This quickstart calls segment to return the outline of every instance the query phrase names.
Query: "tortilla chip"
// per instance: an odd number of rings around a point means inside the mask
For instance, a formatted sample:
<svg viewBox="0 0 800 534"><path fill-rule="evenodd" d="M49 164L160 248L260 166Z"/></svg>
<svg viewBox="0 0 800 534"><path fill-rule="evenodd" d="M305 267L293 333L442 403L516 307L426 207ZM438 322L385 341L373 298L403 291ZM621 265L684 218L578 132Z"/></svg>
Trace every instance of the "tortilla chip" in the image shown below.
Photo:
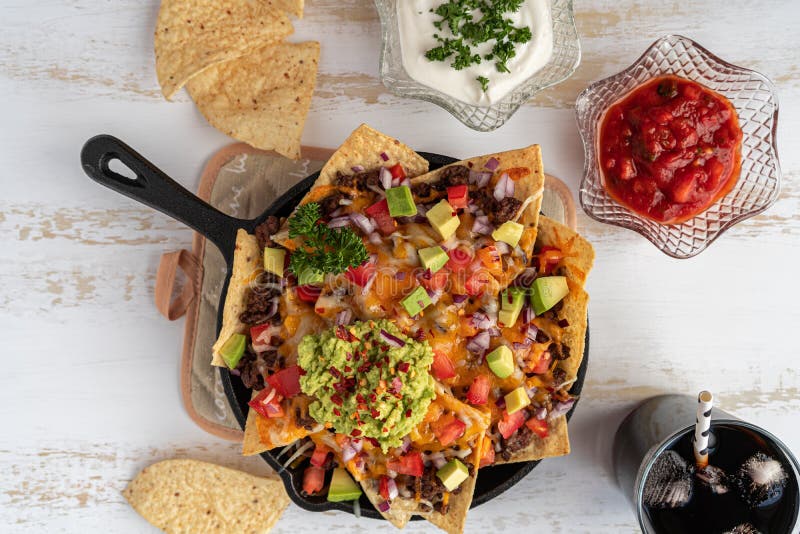
<svg viewBox="0 0 800 534"><path fill-rule="evenodd" d="M169 100L192 77L213 65L242 57L265 45L277 43L293 32L293 27L287 16L279 10L272 9L257 1L209 0L162 0L155 33L156 73L164 95Z"/></svg>
<svg viewBox="0 0 800 534"><path fill-rule="evenodd" d="M287 12L299 18L303 18L304 0L262 0L267 6Z"/></svg>
<svg viewBox="0 0 800 534"><path fill-rule="evenodd" d="M593 265L595 255L592 245L584 238L570 228L542 215L539 222L538 229L539 240L542 245L546 245L559 247L565 255L564 264L566 276L583 286Z"/></svg>
<svg viewBox="0 0 800 534"><path fill-rule="evenodd" d="M496 465L511 463L525 462L566 455L571 451L568 434L568 429L566 416L561 416L549 422L549 435L544 439L534 435L531 443L525 448L514 453L508 461L498 456L495 462Z"/></svg>
<svg viewBox="0 0 800 534"><path fill-rule="evenodd" d="M378 512L388 521L394 526L399 529L403 529L409 521L413 514L406 502L402 506L396 498L388 512ZM385 500L379 494L379 479L367 479L360 482L364 494L377 510L379 504Z"/></svg>
<svg viewBox="0 0 800 534"><path fill-rule="evenodd" d="M259 416L254 410L248 410L248 413L244 431L242 453L245 456L260 454L269 450L269 447L261 442L257 425L256 420ZM258 392L253 392L254 397Z"/></svg>
<svg viewBox="0 0 800 534"><path fill-rule="evenodd" d="M322 429L322 424L310 430L296 424L295 418L291 415L275 418L265 418L250 408L245 426L243 445L243 455L247 456L261 453L274 448L288 445L313 433ZM310 398L304 395L299 395L289 399L285 399L281 403L286 414L294 414L296 409L300 409L307 414L307 407L310 402ZM259 392L254 392L254 396Z"/></svg>
<svg viewBox="0 0 800 534"><path fill-rule="evenodd" d="M189 80L186 87L198 108L211 125L230 136L262 150L273 150L291 159L299 160L302 133L316 82L320 48L318 42L305 42L296 44L282 43L275 46L263 47L244 57L213 66Z"/></svg>
<svg viewBox="0 0 800 534"><path fill-rule="evenodd" d="M500 162L494 174L495 179L487 187L491 192L497 179L506 172L515 182L514 197L523 203L517 220L524 228L519 245L529 258L532 254L537 235L542 198L545 180L540 145L532 145L525 148L476 157L456 162L411 180L412 185L438 182L444 169L452 166L461 165L477 170L484 169L487 162L494 158ZM527 267L521 263L513 268L509 268L498 286L494 287L494 295L503 289Z"/></svg>
<svg viewBox="0 0 800 534"><path fill-rule="evenodd" d="M268 532L276 523L288 505L289 499L280 479L258 477L212 464L193 460L166 460L146 467L132 480L122 493L134 509L154 526L168 533L189 532Z"/></svg>
<svg viewBox="0 0 800 534"><path fill-rule="evenodd" d="M410 148L396 139L390 137L366 125L362 124L355 130L351 134L329 159L320 171L320 175L314 187L333 184L337 173L353 174L353 166L360 166L369 171L383 166L390 167L398 163L402 164L407 176L412 177L420 176L428 171L428 161ZM385 161L380 154L384 154L389 158Z"/></svg>
<svg viewBox="0 0 800 534"><path fill-rule="evenodd" d="M212 364L221 367L226 365L219 351L224 343L234 334L247 332L247 326L238 319L240 315L246 308L249 284L262 272L262 254L255 236L248 234L244 229L238 229L234 253L233 269L226 297L224 302L222 327L219 336L212 349L213 353Z"/></svg>

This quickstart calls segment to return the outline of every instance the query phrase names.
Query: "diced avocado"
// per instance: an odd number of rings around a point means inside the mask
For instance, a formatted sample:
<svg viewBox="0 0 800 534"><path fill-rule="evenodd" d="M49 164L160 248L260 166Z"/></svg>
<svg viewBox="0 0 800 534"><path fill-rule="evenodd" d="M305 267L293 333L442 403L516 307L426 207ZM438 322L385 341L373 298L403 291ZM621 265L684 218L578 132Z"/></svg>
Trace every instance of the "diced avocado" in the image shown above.
<svg viewBox="0 0 800 534"><path fill-rule="evenodd" d="M360 487L350 476L344 468L339 467L334 469L331 480L328 493L327 500L331 502L352 501L358 499L362 495L362 491Z"/></svg>
<svg viewBox="0 0 800 534"><path fill-rule="evenodd" d="M285 249L265 247L264 252L264 270L275 274L283 278L286 252Z"/></svg>
<svg viewBox="0 0 800 534"><path fill-rule="evenodd" d="M220 350L220 354L227 365L231 369L235 369L245 350L246 342L246 336L243 334L233 334L222 346Z"/></svg>
<svg viewBox="0 0 800 534"><path fill-rule="evenodd" d="M398 186L386 190L386 198L390 215L393 217L404 216L411 216L416 215L417 211L410 188L407 186Z"/></svg>
<svg viewBox="0 0 800 534"><path fill-rule="evenodd" d="M426 307L432 304L432 302L426 290L421 286L419 286L402 300L402 304L410 316L416 316Z"/></svg>
<svg viewBox="0 0 800 534"><path fill-rule="evenodd" d="M534 282L532 288L531 302L535 314L539 315L547 311L564 298L569 292L566 277L562 276L538 277Z"/></svg>
<svg viewBox="0 0 800 534"><path fill-rule="evenodd" d="M512 414L530 405L531 401L524 387L520 386L504 396L507 414Z"/></svg>
<svg viewBox="0 0 800 534"><path fill-rule="evenodd" d="M510 327L515 324L523 307L525 300L525 291L521 288L513 287L501 293L501 308L498 317L499 322L506 327Z"/></svg>
<svg viewBox="0 0 800 534"><path fill-rule="evenodd" d="M448 491L452 492L457 488L469 477L469 472L466 466L460 461L454 458L448 462L438 470L436 474L437 476Z"/></svg>
<svg viewBox="0 0 800 534"><path fill-rule="evenodd" d="M307 268L301 272L298 276L298 285L307 285L312 284L316 285L321 284L324 280L324 275L322 272L312 268Z"/></svg>
<svg viewBox="0 0 800 534"><path fill-rule="evenodd" d="M418 251L419 258L423 266L424 267L434 273L441 269L449 261L449 257L442 247L438 246L423 248Z"/></svg>
<svg viewBox="0 0 800 534"><path fill-rule="evenodd" d="M442 200L427 212L426 216L431 225L438 231L442 238L442 240L446 240L454 234L460 224L460 220L452 207L447 200Z"/></svg>
<svg viewBox="0 0 800 534"><path fill-rule="evenodd" d="M519 223L511 221L507 221L492 232L492 238L498 241L502 241L508 244L512 247L515 247L518 243L522 235L524 227Z"/></svg>
<svg viewBox="0 0 800 534"><path fill-rule="evenodd" d="M501 345L495 349L486 356L486 361L488 366L493 373L501 379L505 379L513 373L515 368L514 358L511 350L506 345Z"/></svg>

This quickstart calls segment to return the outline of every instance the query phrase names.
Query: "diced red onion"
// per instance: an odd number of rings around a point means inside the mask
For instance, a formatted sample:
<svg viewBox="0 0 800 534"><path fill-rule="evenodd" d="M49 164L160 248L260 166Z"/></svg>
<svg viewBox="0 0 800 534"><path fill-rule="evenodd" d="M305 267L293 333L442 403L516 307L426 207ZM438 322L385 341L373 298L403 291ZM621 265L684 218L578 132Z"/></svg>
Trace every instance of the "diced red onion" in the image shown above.
<svg viewBox="0 0 800 534"><path fill-rule="evenodd" d="M235 376L240 376L241 374L240 370L235 368L229 370L230 374L234 375Z"/></svg>
<svg viewBox="0 0 800 534"><path fill-rule="evenodd" d="M522 311L521 317L523 323L530 323L535 316L534 312L531 306L525 305Z"/></svg>
<svg viewBox="0 0 800 534"><path fill-rule="evenodd" d="M351 223L351 217L346 215L344 216L335 217L328 222L328 226L331 228L339 228L347 226Z"/></svg>
<svg viewBox="0 0 800 534"><path fill-rule="evenodd" d="M444 455L441 451L436 451L438 452L433 453L429 456L429 460L433 463L436 468L438 469L444 466L448 462Z"/></svg>
<svg viewBox="0 0 800 534"><path fill-rule="evenodd" d="M533 342L536 340L538 333L539 330L537 326L533 324L529 324L526 331L526 339L531 341L529 342Z"/></svg>
<svg viewBox="0 0 800 534"><path fill-rule="evenodd" d="M389 502L390 501L383 501L379 503L377 507L380 512L388 512L391 506Z"/></svg>
<svg viewBox="0 0 800 534"><path fill-rule="evenodd" d="M351 169L352 171L357 173L364 172L365 168L363 166L359 165L354 165L356 166L352 166Z"/></svg>
<svg viewBox="0 0 800 534"><path fill-rule="evenodd" d="M349 215L351 219L365 234L369 235L375 231L375 227L368 217L362 214L358 213L353 213Z"/></svg>
<svg viewBox="0 0 800 534"><path fill-rule="evenodd" d="M492 234L493 228L487 216L480 216L475 218L472 229L472 232L483 235L487 235Z"/></svg>
<svg viewBox="0 0 800 534"><path fill-rule="evenodd" d="M382 329L380 333L382 340L392 347L396 348L400 348L404 347L406 343L401 339L393 335Z"/></svg>
<svg viewBox="0 0 800 534"><path fill-rule="evenodd" d="M498 408L501 409L505 409L506 405L505 398L504 396L500 396L495 403Z"/></svg>
<svg viewBox="0 0 800 534"><path fill-rule="evenodd" d="M405 271L399 271L395 273L395 278L398 280L403 280L406 278L407 272Z"/></svg>
<svg viewBox="0 0 800 534"><path fill-rule="evenodd" d="M400 393L402 389L403 385L402 381L399 376L395 376L391 382L390 386L389 390L393 393Z"/></svg>
<svg viewBox="0 0 800 534"><path fill-rule="evenodd" d="M329 214L329 217L332 219L341 216L343 212L343 208L339 207Z"/></svg>
<svg viewBox="0 0 800 534"><path fill-rule="evenodd" d="M467 203L467 211L472 214L474 215L480 210L478 206L478 205L471 201Z"/></svg>
<svg viewBox="0 0 800 534"><path fill-rule="evenodd" d="M474 184L478 187L481 188L485 187L489 182L492 176L492 172L482 172L470 171L469 176L469 183Z"/></svg>
<svg viewBox="0 0 800 534"><path fill-rule="evenodd" d="M462 303L467 300L468 296L469 295L461 294L452 294L452 298L454 303L458 304Z"/></svg>
<svg viewBox="0 0 800 534"><path fill-rule="evenodd" d="M369 291L374 282L376 276L374 272L369 278L366 283L362 289L362 295L366 295Z"/></svg>
<svg viewBox="0 0 800 534"><path fill-rule="evenodd" d="M417 210L418 215L420 215L424 216L429 210L429 209L426 205L422 204L416 204Z"/></svg>
<svg viewBox="0 0 800 534"><path fill-rule="evenodd" d="M368 183L367 188L374 192L378 194L381 198L385 196L385 192L382 188L375 184L369 184Z"/></svg>
<svg viewBox="0 0 800 534"><path fill-rule="evenodd" d="M401 451L405 453L409 451L412 443L410 438L409 436L405 436L400 447Z"/></svg>
<svg viewBox="0 0 800 534"><path fill-rule="evenodd" d="M489 159L485 165L485 168L493 172L496 170L500 163L498 159L497 159L493 157Z"/></svg>
<svg viewBox="0 0 800 534"><path fill-rule="evenodd" d="M355 457L357 453L353 447L347 442L342 448L342 459L344 462L348 462Z"/></svg>
<svg viewBox="0 0 800 534"><path fill-rule="evenodd" d="M573 406L575 402L575 398L571 398L566 401L560 401L556 403L548 414L548 418L551 419L567 414Z"/></svg>
<svg viewBox="0 0 800 534"><path fill-rule="evenodd" d="M394 479L389 478L387 484L388 496L390 501L396 499L399 493L397 485Z"/></svg>
<svg viewBox="0 0 800 534"><path fill-rule="evenodd" d="M384 162L389 160L389 157L386 152L382 152L380 155L380 156Z"/></svg>
<svg viewBox="0 0 800 534"><path fill-rule="evenodd" d="M472 326L478 329L483 330L493 327L495 324L485 313L478 311L472 315L471 322Z"/></svg>
<svg viewBox="0 0 800 534"><path fill-rule="evenodd" d="M400 180L402 180L398 177L393 177L392 180L391 185L392 183L391 187L398 187L400 184Z"/></svg>
<svg viewBox="0 0 800 534"><path fill-rule="evenodd" d="M352 318L352 310L346 309L337 313L336 318L336 325L345 325L349 324Z"/></svg>
<svg viewBox="0 0 800 534"><path fill-rule="evenodd" d="M352 205L353 201L352 199L346 198L341 198L339 201L339 205L343 206L347 206Z"/></svg>
<svg viewBox="0 0 800 534"><path fill-rule="evenodd" d="M533 412L533 417L540 420L544 420L547 416L547 410L544 406L540 406L540 407L534 409Z"/></svg>
<svg viewBox="0 0 800 534"><path fill-rule="evenodd" d="M500 178L495 186L493 193L495 199L499 201L505 198L513 195L515 190L515 186L514 182L508 175L504 173Z"/></svg>
<svg viewBox="0 0 800 534"><path fill-rule="evenodd" d="M512 348L516 351L527 349L530 345L525 343L513 342L512 344Z"/></svg>
<svg viewBox="0 0 800 534"><path fill-rule="evenodd" d="M506 243L502 241L495 241L495 246L498 251L501 255L510 253L512 251L511 250L510 246Z"/></svg>
<svg viewBox="0 0 800 534"><path fill-rule="evenodd" d="M501 332L499 328L495 327L490 327L492 328L487 329L487 331L491 337L497 337L501 335Z"/></svg>
<svg viewBox="0 0 800 534"><path fill-rule="evenodd" d="M381 245L383 241L381 235L377 232L373 232L369 234L368 238L370 242L371 243L375 245Z"/></svg>
<svg viewBox="0 0 800 534"><path fill-rule="evenodd" d="M432 304L436 304L441 297L443 293L443 291L438 289L436 290L430 289L426 289L426 291L430 299Z"/></svg>
<svg viewBox="0 0 800 534"><path fill-rule="evenodd" d="M406 177L402 179L401 179L399 183L400 186L404 186L411 187L411 183L409 179Z"/></svg>
<svg viewBox="0 0 800 534"><path fill-rule="evenodd" d="M454 453L454 457L455 456L462 459L467 457L472 451L473 450L469 447L462 449Z"/></svg>
<svg viewBox="0 0 800 534"><path fill-rule="evenodd" d="M379 180L384 189L388 189L392 187L392 176L390 171L386 167L381 167L379 175Z"/></svg>
<svg viewBox="0 0 800 534"><path fill-rule="evenodd" d="M533 398L538 390L539 389L535 386L531 386L533 387L526 388L526 392L529 398Z"/></svg>
<svg viewBox="0 0 800 534"><path fill-rule="evenodd" d="M467 350L478 355L484 351L488 350L491 341L489 333L485 331L479 333L475 336L470 339L466 346Z"/></svg>
<svg viewBox="0 0 800 534"><path fill-rule="evenodd" d="M538 275L536 268L528 267L513 280L512 285L516 287L523 287L527 288L531 286L537 277Z"/></svg>

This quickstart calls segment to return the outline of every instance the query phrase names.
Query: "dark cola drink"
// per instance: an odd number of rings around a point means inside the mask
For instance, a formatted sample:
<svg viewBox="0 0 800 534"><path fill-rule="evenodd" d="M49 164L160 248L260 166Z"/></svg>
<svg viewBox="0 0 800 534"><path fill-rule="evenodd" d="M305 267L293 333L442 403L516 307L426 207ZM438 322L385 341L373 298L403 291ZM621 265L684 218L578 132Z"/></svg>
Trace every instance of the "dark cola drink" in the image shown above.
<svg viewBox="0 0 800 534"><path fill-rule="evenodd" d="M654 459L646 475L642 489L642 501L645 521L653 532L661 533L746 534L788 534L794 531L800 506L797 475L783 451L777 445L760 433L738 422L712 423L713 445L709 455L709 466L699 470L695 465L691 431L675 438L667 448Z"/></svg>

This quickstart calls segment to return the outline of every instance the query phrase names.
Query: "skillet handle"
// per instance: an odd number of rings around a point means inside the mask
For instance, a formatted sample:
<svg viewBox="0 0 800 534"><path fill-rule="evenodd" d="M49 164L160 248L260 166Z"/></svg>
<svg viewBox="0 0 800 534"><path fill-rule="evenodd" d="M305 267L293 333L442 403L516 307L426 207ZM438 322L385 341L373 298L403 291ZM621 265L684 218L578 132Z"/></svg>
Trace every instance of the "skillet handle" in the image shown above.
<svg viewBox="0 0 800 534"><path fill-rule="evenodd" d="M91 178L102 185L153 208L185 224L203 235L217 246L229 266L231 265L237 229L243 226L245 221L226 215L191 193L119 139L109 135L98 135L88 140L83 147L81 153L81 161L84 172ZM137 177L129 178L112 170L109 165L112 160L119 160Z"/></svg>

